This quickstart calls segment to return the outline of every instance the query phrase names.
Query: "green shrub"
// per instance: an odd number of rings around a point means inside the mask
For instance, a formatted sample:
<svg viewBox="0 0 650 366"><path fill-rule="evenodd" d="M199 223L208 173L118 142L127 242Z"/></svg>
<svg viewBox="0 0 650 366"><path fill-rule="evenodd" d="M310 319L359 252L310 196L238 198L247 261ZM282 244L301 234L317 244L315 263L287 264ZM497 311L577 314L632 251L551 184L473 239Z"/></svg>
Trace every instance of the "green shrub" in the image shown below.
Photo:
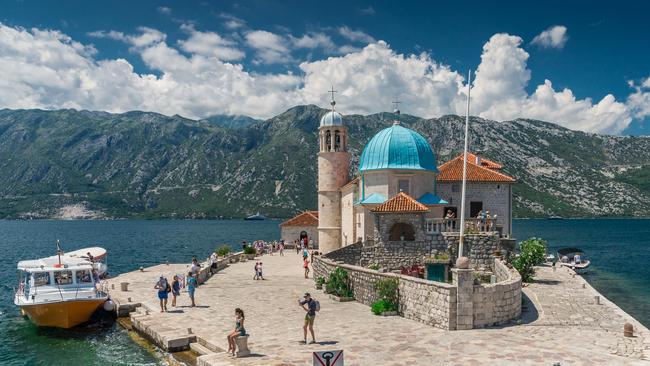
<svg viewBox="0 0 650 366"><path fill-rule="evenodd" d="M368 266L368 268L374 270L378 270L380 268L378 264L372 264Z"/></svg>
<svg viewBox="0 0 650 366"><path fill-rule="evenodd" d="M397 279L393 278L388 278L377 280L374 285L375 289L379 298L380 299L371 305L371 310L375 315L379 315L383 312L393 311L397 311L398 303L398 287L399 283Z"/></svg>
<svg viewBox="0 0 650 366"><path fill-rule="evenodd" d="M535 271L534 273L534 266L542 263L545 259L547 247L546 241L542 239L533 237L519 243L519 253L516 257L512 259L512 264L515 269L517 269L521 276L523 282L532 282Z"/></svg>
<svg viewBox="0 0 650 366"><path fill-rule="evenodd" d="M226 244L225 244L217 248L216 252L218 256L225 256L231 252L231 247Z"/></svg>
<svg viewBox="0 0 650 366"><path fill-rule="evenodd" d="M325 284L325 278L323 276L319 276L316 280L315 282L317 286L318 285L323 286L321 285Z"/></svg>
<svg viewBox="0 0 650 366"><path fill-rule="evenodd" d="M395 311L397 311L397 306L385 300L378 300L371 305L371 310L375 315L379 315L384 312Z"/></svg>
<svg viewBox="0 0 650 366"><path fill-rule="evenodd" d="M330 273L328 282L326 284L326 289L327 293L333 294L340 297L353 297L353 293L349 287L349 279L347 271L340 268L336 268L332 273Z"/></svg>
<svg viewBox="0 0 650 366"><path fill-rule="evenodd" d="M374 285L376 291L380 300L384 300L391 304L397 305L398 299L398 280L394 278L388 278L382 279L376 281Z"/></svg>
<svg viewBox="0 0 650 366"><path fill-rule="evenodd" d="M256 254L257 252L255 248L251 246L247 246L243 248L243 253L248 255L252 254Z"/></svg>

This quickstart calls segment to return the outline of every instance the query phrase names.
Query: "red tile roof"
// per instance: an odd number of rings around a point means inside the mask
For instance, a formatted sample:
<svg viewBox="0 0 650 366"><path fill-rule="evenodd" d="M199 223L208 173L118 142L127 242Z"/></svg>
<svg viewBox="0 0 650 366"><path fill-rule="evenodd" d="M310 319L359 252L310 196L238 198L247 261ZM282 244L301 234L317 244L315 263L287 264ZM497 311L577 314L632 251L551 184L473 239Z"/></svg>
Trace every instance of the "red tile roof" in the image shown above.
<svg viewBox="0 0 650 366"><path fill-rule="evenodd" d="M373 212L382 212L386 213L401 212L426 212L430 210L427 207L405 193L401 192L395 196L391 198L382 204L370 210Z"/></svg>
<svg viewBox="0 0 650 366"><path fill-rule="evenodd" d="M280 224L281 227L286 226L318 226L318 211L306 211Z"/></svg>
<svg viewBox="0 0 650 366"><path fill-rule="evenodd" d="M491 182L514 183L515 179L498 171L496 167L492 169L475 163L475 155L473 160L469 157L474 154L468 154L467 171L467 181L474 182ZM438 167L439 172L437 176L437 181L462 181L463 171L463 154L445 163ZM501 165L487 160L491 165L501 167Z"/></svg>
<svg viewBox="0 0 650 366"><path fill-rule="evenodd" d="M480 165L487 168L492 169L496 169L498 170L503 168L504 167L500 164L480 156ZM475 153L468 152L468 161L470 161L476 164L476 161L477 155L473 154ZM462 154L458 156L462 159Z"/></svg>

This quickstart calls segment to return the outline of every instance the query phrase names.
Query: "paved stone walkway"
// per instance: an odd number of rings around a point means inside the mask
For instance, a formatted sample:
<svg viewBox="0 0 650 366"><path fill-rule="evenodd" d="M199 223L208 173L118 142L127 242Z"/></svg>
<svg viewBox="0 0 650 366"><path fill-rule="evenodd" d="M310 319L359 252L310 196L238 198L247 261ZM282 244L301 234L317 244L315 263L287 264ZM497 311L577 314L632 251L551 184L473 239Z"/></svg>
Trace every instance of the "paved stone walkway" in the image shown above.
<svg viewBox="0 0 650 366"><path fill-rule="evenodd" d="M171 278L172 274L185 271L186 265L162 265L122 275L111 281L118 284L124 280L131 283L129 292L113 291L113 296L122 302L128 296L150 310L148 326L155 327L162 333L186 333L189 326L197 336L223 348L227 348L225 335L234 328L234 307L240 307L246 312L246 329L250 333L249 346L254 355L247 358L231 359L221 353L202 358L206 365L312 365L312 351L344 349L346 365L431 365L436 364L489 365L552 365L557 362L563 365L635 365L650 364L650 336L649 331L603 297L599 306L594 303L595 291L579 277L573 278L566 268L553 271L548 267L539 267L538 282L526 288L525 293L536 305L527 304L522 325L463 331L443 331L400 317L379 317L372 315L368 307L358 303L336 303L314 288L312 280L303 279L300 257L292 252L284 256L263 256L265 281L252 280L254 262L237 263L218 273L196 290L198 308L189 308L187 294L182 294L176 312L160 314L153 286L160 272ZM315 325L318 345L301 345L304 312L296 303L307 290L321 302L322 311L317 316ZM623 338L622 331L625 320L632 321L637 331L637 338Z"/></svg>

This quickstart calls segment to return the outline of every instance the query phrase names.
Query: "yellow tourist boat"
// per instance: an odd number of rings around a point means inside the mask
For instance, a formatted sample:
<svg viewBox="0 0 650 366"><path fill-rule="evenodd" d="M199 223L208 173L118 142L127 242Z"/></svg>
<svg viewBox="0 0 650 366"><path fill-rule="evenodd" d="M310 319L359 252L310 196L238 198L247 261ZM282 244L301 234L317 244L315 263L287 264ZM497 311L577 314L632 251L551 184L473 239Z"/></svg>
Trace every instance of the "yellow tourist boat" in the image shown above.
<svg viewBox="0 0 650 366"><path fill-rule="evenodd" d="M27 317L35 324L39 326L70 328L88 321L94 312L109 299L107 292L99 289L99 277L96 263L84 257L64 255L60 250L58 255L41 259L20 261L17 266L19 273L19 287L14 298L14 302L20 309L22 314ZM91 248L77 251L85 253ZM100 248L92 248L96 253Z"/></svg>

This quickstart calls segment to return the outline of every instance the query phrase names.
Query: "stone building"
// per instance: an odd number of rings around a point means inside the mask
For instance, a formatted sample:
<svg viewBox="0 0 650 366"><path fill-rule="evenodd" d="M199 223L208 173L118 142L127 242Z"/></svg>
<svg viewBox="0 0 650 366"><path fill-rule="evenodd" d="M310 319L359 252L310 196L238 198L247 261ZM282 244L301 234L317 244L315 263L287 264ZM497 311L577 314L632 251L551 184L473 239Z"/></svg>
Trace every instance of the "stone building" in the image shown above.
<svg viewBox="0 0 650 366"><path fill-rule="evenodd" d="M349 177L350 154L348 150L348 132L342 116L334 108L336 102L332 101L332 109L321 118L319 130L318 179L318 241L320 250L325 253L359 242L371 241L375 244L412 245L414 241L425 246L443 233L453 233L459 231L463 154L439 166L431 145L418 133L399 124L399 110L394 111L398 118L392 125L380 131L366 144L360 157L358 172L354 178ZM483 232L495 232L507 237L511 235L512 199L512 186L516 181L502 172L502 165L470 152L467 164L466 217L469 226ZM415 211L384 212L385 204L399 196L401 201L413 203L419 208ZM294 234L282 238L289 242L298 239ZM476 219L480 212L484 219ZM452 212L453 218L445 217ZM398 230L406 235L397 235Z"/></svg>
<svg viewBox="0 0 650 366"><path fill-rule="evenodd" d="M313 241L314 245L318 245L318 219L319 215L318 211L306 211L290 219L285 221L280 224L281 234L281 239L285 241L286 244L291 244L296 240L306 237L308 241Z"/></svg>

